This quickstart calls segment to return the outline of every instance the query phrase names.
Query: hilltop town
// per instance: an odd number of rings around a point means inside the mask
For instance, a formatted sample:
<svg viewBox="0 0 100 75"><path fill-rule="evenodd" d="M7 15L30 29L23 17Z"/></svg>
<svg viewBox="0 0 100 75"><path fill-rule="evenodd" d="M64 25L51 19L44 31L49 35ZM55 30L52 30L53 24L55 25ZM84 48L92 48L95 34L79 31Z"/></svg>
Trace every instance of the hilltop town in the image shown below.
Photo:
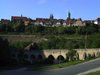
<svg viewBox="0 0 100 75"><path fill-rule="evenodd" d="M88 24L93 24L100 25L100 18L98 18L95 20L82 20L81 18L75 19L76 18L71 18L71 14L72 13L68 12L68 18L67 16L66 20L62 19L58 19L54 18L53 13L52 15L51 13L49 18L39 18L33 19L20 15L22 16L11 16L11 20L5 19L1 19L0 23L1 22L3 24L8 25L12 22L20 21L24 23L25 26L32 25L38 25L45 26L49 27L47 26L51 27L55 27L62 26L66 27L73 26L86 26Z"/></svg>

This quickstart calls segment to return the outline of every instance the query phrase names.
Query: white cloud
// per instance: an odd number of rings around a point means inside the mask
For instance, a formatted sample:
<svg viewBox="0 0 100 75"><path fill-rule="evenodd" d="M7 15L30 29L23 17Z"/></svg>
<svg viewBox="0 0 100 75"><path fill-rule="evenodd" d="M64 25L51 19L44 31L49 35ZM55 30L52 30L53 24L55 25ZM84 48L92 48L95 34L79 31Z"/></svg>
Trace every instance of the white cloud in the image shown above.
<svg viewBox="0 0 100 75"><path fill-rule="evenodd" d="M42 5L46 3L48 1L46 0L39 0L38 3L40 5Z"/></svg>

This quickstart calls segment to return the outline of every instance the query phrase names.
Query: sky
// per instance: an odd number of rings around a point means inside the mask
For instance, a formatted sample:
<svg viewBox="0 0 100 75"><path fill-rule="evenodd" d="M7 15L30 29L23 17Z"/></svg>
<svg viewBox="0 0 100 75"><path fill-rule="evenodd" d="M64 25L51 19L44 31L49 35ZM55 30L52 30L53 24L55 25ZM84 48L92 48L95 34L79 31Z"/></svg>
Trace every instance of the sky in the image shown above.
<svg viewBox="0 0 100 75"><path fill-rule="evenodd" d="M49 14L53 14L55 18L60 19L66 19L67 17L68 12L70 11L71 15L71 18L80 18L88 20L96 19L96 18L100 17L100 0L0 0L0 19L4 18L5 19L11 19L11 16L20 16L22 13L22 15L33 19L38 18L47 18L51 15Z"/></svg>

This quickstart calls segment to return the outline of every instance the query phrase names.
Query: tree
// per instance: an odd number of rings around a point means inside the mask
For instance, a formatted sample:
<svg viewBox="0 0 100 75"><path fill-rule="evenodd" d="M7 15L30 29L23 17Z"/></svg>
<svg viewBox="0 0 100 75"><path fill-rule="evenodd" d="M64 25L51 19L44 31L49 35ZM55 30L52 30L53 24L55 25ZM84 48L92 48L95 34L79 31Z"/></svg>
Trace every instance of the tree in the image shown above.
<svg viewBox="0 0 100 75"><path fill-rule="evenodd" d="M36 42L34 43L30 46L30 50L40 50L40 47L39 46Z"/></svg>
<svg viewBox="0 0 100 75"><path fill-rule="evenodd" d="M64 34L65 32L65 27L61 26L56 28L58 29L57 30L58 34Z"/></svg>
<svg viewBox="0 0 100 75"><path fill-rule="evenodd" d="M4 28L2 23L0 21L0 32L3 32L3 28Z"/></svg>
<svg viewBox="0 0 100 75"><path fill-rule="evenodd" d="M65 30L66 34L74 34L76 30L75 27L66 27L66 32Z"/></svg>
<svg viewBox="0 0 100 75"><path fill-rule="evenodd" d="M8 65L9 59L9 55L10 57L9 53L10 55L9 48L9 43L7 39L5 39L5 40L0 37L0 66L3 65L1 66Z"/></svg>
<svg viewBox="0 0 100 75"><path fill-rule="evenodd" d="M82 35L86 34L86 27L81 27L80 26L79 31L78 33Z"/></svg>
<svg viewBox="0 0 100 75"><path fill-rule="evenodd" d="M95 32L96 32L96 28L92 26L90 26L86 28L86 32L87 34L91 34Z"/></svg>
<svg viewBox="0 0 100 75"><path fill-rule="evenodd" d="M72 50L74 48L72 40L67 40L66 45L67 49Z"/></svg>
<svg viewBox="0 0 100 75"><path fill-rule="evenodd" d="M25 26L23 22L21 21L13 21L12 24L12 26L14 30L14 32L23 32L25 30Z"/></svg>
<svg viewBox="0 0 100 75"><path fill-rule="evenodd" d="M70 49L67 54L68 55L66 55L70 62L71 61L72 61L76 59L75 56L76 58L76 51L72 49Z"/></svg>

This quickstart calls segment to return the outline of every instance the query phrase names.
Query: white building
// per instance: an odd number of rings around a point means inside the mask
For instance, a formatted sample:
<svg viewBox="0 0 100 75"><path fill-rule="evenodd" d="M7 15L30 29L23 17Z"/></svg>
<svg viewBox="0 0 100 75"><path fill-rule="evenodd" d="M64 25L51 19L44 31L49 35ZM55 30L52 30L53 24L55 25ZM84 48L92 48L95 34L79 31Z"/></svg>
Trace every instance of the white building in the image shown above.
<svg viewBox="0 0 100 75"><path fill-rule="evenodd" d="M100 25L100 18L97 18L94 22L94 24Z"/></svg>

